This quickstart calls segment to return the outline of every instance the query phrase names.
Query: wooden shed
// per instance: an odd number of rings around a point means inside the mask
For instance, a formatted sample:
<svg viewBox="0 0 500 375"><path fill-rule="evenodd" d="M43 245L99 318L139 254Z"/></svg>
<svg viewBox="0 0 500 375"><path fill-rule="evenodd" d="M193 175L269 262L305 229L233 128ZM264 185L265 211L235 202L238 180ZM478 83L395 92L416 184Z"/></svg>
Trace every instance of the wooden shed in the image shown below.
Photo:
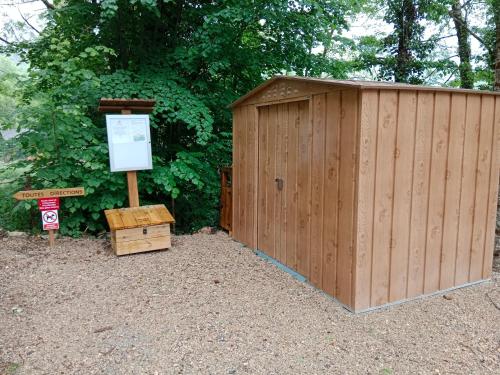
<svg viewBox="0 0 500 375"><path fill-rule="evenodd" d="M233 238L251 248L259 250L307 278L309 282L334 297L351 310L356 312L478 282L491 277L499 171L498 143L500 130L500 93L376 82L331 80L278 76L269 80L233 103Z"/></svg>

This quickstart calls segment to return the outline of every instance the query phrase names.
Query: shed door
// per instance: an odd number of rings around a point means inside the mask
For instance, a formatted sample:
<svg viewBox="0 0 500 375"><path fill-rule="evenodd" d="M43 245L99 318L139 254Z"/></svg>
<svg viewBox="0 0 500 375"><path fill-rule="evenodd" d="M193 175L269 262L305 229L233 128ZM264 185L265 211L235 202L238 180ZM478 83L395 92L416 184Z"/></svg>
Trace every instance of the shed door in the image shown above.
<svg viewBox="0 0 500 375"><path fill-rule="evenodd" d="M258 181L258 204L257 245L258 249L307 277L310 263L308 258L310 231L309 220L310 188L312 125L309 120L309 100L258 107L259 156Z"/></svg>

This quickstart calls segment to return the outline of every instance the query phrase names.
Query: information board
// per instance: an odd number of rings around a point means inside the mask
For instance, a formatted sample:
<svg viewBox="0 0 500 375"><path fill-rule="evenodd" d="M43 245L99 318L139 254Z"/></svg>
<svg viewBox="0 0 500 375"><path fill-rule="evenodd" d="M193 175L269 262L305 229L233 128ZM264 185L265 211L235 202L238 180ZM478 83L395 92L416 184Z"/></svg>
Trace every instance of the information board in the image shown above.
<svg viewBox="0 0 500 375"><path fill-rule="evenodd" d="M152 169L152 160L150 134L149 119L149 115L106 115L108 141L111 172L143 170Z"/></svg>
<svg viewBox="0 0 500 375"><path fill-rule="evenodd" d="M38 200L38 206L40 211L54 210L58 210L60 208L60 204L59 199L58 197L54 198L42 198Z"/></svg>

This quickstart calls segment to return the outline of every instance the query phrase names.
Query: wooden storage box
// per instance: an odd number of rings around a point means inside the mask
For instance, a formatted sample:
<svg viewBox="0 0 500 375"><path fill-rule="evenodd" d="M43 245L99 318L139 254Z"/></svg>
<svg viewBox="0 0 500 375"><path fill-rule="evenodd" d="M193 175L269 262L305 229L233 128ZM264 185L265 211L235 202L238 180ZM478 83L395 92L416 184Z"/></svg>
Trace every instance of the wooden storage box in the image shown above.
<svg viewBox="0 0 500 375"><path fill-rule="evenodd" d="M152 205L150 206L105 210L105 215L111 231L111 240L112 248L117 256L155 250L166 249L171 248L170 224L176 222L164 205Z"/></svg>

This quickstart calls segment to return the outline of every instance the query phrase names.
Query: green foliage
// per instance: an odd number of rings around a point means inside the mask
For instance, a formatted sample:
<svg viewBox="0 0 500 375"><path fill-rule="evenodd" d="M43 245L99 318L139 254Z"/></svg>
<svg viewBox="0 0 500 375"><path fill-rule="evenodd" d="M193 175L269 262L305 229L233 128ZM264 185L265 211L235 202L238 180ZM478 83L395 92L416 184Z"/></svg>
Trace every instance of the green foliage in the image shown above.
<svg viewBox="0 0 500 375"><path fill-rule="evenodd" d="M14 64L11 60L4 56L0 56L0 130L12 129L17 127L17 113L16 109L19 101L19 94L18 86L22 83L25 78L25 71Z"/></svg>
<svg viewBox="0 0 500 375"><path fill-rule="evenodd" d="M384 47L391 57L388 60L389 64L383 64L381 71L382 79L389 79L393 77L396 82L404 82L418 84L423 83L426 69L436 67L436 59L428 59L436 45L438 35L425 39L424 35L425 27L424 22L438 22L447 15L446 1L438 2L431 0L389 0L387 4L387 11L384 20L394 26L394 32L388 35L384 41ZM446 67L445 63L441 68Z"/></svg>
<svg viewBox="0 0 500 375"><path fill-rule="evenodd" d="M473 29L481 38L484 43L481 43L483 53L482 53L475 57L475 62L476 68L474 72L475 75L474 80L479 83L479 88L490 90L494 87L495 76L494 75L494 70L497 50L496 41L497 36L496 31L496 24L500 25L500 0L485 0L486 9L484 17L484 21L481 27L477 27Z"/></svg>
<svg viewBox="0 0 500 375"><path fill-rule="evenodd" d="M148 98L157 100L151 115L154 169L138 173L141 203L165 203L175 214L179 231L193 231L202 226L217 224L219 203L219 167L231 164L231 117L227 105L273 74L289 74L346 78L354 72L381 79L415 83L442 83L449 74L448 85L460 85L459 80L452 80L458 66L439 47L439 39L449 23L448 10L452 1L414 0L390 0L384 3L362 0L224 0L220 1L146 0L54 0L56 8L45 13L46 25L41 34L32 40L4 46L0 52L17 54L29 66L28 75L23 75L4 59L0 73L0 128L15 128L23 132L13 141L0 143L0 175L16 182L0 185L0 225L26 228L38 214L34 202L17 203L9 198L16 189L79 186L86 187L87 196L62 200L61 233L77 236L84 231L95 233L107 229L102 210L127 205L126 181L123 173L110 173L104 116L97 112L98 99L104 97ZM342 35L348 24L347 20L361 11L383 11L383 20L394 28L388 34L375 34L371 30L356 43ZM486 23L475 30L492 50L495 42L495 10L499 0L487 0ZM473 61L476 86L491 86L493 54L487 53ZM431 26L438 31L429 37L426 31Z"/></svg>
<svg viewBox="0 0 500 375"><path fill-rule="evenodd" d="M25 202L18 202L13 199L12 196L15 192L22 190L24 187L24 181L22 177L26 170L15 168L8 164L0 161L0 214L0 228L13 231L14 230L27 230L31 227L32 217L36 212L31 210L31 206Z"/></svg>
<svg viewBox="0 0 500 375"><path fill-rule="evenodd" d="M438 44L441 34L437 33L426 38L424 34L427 26L441 27L447 16L447 8L449 1L439 2L431 0L388 0L382 8L383 20L394 28L388 35L370 35L360 38L358 45L358 52L359 58L356 63L357 69L369 71L372 77L381 80L411 83L415 84L430 83L428 76L432 75L440 77L453 71L457 66L439 51Z"/></svg>
<svg viewBox="0 0 500 375"><path fill-rule="evenodd" d="M283 0L203 1L106 0L100 1L67 0L55 2L57 8L46 13L47 24L41 35L32 41L9 46L5 51L19 54L30 65L29 80L23 87L23 104L19 109L23 132L18 138L24 153L30 157L17 162L17 168L27 168L23 178L29 180L32 188L85 186L87 196L63 200L61 210L61 233L78 236L82 231L97 232L106 229L102 210L125 205L127 197L124 173L109 173L107 142L103 117L96 109L99 97L151 98L157 103L151 116L154 170L139 172L140 203L165 203L175 213L177 230L192 231L204 225L217 225L219 197L218 168L231 164L231 117L226 105L272 74L293 72L300 75L318 75L323 73L346 78L348 65L321 54L313 53L313 49L325 44L333 54L338 46L338 34L348 26L345 19L355 3L348 0L323 0L291 2Z"/></svg>

